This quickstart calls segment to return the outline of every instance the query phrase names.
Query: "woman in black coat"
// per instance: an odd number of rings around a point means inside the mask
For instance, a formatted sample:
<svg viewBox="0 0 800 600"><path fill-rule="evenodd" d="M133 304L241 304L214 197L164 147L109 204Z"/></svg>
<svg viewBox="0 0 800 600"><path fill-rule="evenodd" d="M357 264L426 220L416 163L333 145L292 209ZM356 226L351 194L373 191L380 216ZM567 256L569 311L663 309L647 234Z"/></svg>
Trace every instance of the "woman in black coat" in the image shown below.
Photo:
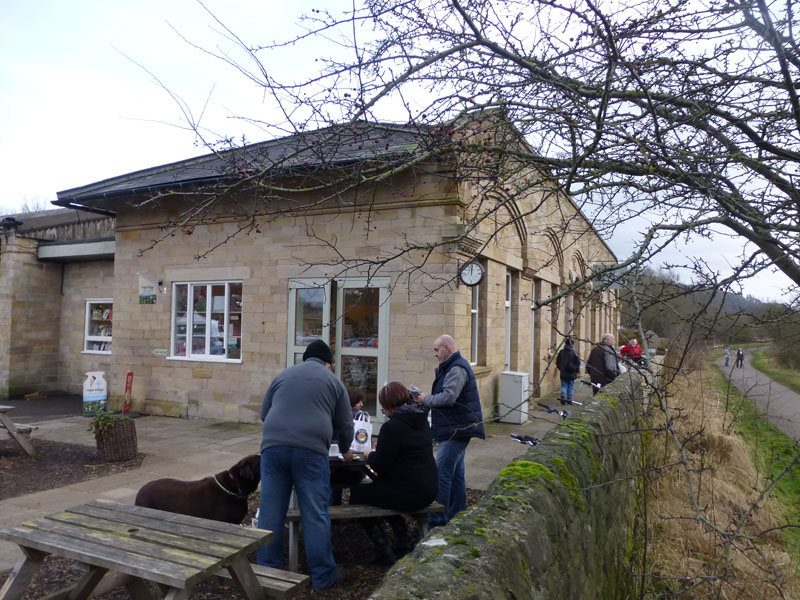
<svg viewBox="0 0 800 600"><path fill-rule="evenodd" d="M425 410L410 401L410 392L401 382L391 382L382 388L378 397L383 413L389 418L381 427L376 448L366 454L366 461L376 474L375 479L371 484L351 488L350 504L367 504L404 512L410 512L425 507L435 500L438 487L438 475L432 449L432 437ZM389 563L395 561L395 554L403 555L413 549L413 541L407 530L404 518L400 515L387 518L395 534L395 547L390 549L379 519L363 519L362 523L375 547L375 562Z"/></svg>

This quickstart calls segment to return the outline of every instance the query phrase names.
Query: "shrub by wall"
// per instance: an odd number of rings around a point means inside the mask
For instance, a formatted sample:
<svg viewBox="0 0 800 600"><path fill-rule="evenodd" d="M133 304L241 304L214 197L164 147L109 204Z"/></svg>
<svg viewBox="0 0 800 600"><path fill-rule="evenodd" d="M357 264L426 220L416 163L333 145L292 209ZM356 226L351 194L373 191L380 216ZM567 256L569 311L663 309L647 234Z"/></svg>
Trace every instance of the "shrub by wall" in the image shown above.
<svg viewBox="0 0 800 600"><path fill-rule="evenodd" d="M516 600L622 598L632 585L628 563L632 547L640 437L637 431L642 395L638 377L623 376L579 409L523 456L509 464L491 485L482 500L444 526L431 531L418 547L389 571L383 584L370 595L373 600L418 600L449 599L467 600L512 599Z"/></svg>

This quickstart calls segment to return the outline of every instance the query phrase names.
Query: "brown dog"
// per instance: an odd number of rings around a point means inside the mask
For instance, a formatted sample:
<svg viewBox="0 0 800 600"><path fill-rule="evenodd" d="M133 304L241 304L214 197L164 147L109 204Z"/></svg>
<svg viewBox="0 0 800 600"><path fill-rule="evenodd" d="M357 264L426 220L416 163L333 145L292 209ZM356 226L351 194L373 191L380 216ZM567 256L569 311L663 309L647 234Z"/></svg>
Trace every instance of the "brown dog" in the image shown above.
<svg viewBox="0 0 800 600"><path fill-rule="evenodd" d="M248 495L256 490L260 481L260 455L251 455L241 460L228 470L200 480L186 481L169 478L158 479L145 484L138 492L135 501L135 505L237 524L240 524L248 512Z"/></svg>

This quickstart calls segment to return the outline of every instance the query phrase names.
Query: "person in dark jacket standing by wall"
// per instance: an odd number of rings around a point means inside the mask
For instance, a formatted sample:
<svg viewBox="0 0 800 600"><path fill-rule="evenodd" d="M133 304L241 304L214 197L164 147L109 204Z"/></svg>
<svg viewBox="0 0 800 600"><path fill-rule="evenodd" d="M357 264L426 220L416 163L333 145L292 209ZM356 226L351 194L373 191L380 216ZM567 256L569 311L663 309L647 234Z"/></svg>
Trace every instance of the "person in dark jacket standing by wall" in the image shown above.
<svg viewBox="0 0 800 600"><path fill-rule="evenodd" d="M340 452L347 462L354 458L349 448L353 438L353 423L350 403L345 386L328 368L333 361L330 347L321 340L314 340L305 350L302 363L285 369L272 382L265 395L260 412L263 423L261 450L261 492L258 527L274 532L271 542L258 548L257 564L282 569L283 535L286 515L293 485L297 495L308 563L313 587L320 590L337 584L337 570L332 551L330 523L328 508L331 494L328 454L332 439L336 435Z"/></svg>
<svg viewBox="0 0 800 600"><path fill-rule="evenodd" d="M593 348L587 361L586 369L593 384L597 384L601 387L611 383L619 374L619 369L617 357L614 347L615 337L610 333L606 333L599 344ZM593 386L593 395L599 391L597 386Z"/></svg>
<svg viewBox="0 0 800 600"><path fill-rule="evenodd" d="M432 432L437 445L436 461L439 480L437 501L446 507L444 512L431 515L428 521L429 527L444 525L456 514L466 508L465 452L470 439L474 437L485 438L480 400L475 376L469 364L456 349L454 339L445 333L434 340L434 355L439 362L430 395L420 394L414 397L416 402L431 410Z"/></svg>
<svg viewBox="0 0 800 600"><path fill-rule="evenodd" d="M366 454L367 463L377 474L374 483L351 488L350 504L367 504L404 512L414 511L430 504L436 497L438 485L437 469L432 450L432 436L425 410L411 401L409 390L401 382L390 382L380 390L378 398L382 411L389 419L382 425L375 450ZM386 518L395 533L395 547L390 548L378 518L362 519L362 523L375 548L374 563L392 564L396 558L413 550L413 541L406 527L405 519L399 515Z"/></svg>
<svg viewBox="0 0 800 600"><path fill-rule="evenodd" d="M560 400L572 400L574 389L574 383L580 372L580 359L574 349L574 344L571 337L565 337L564 346L559 352L556 358L556 366L559 370L561 383Z"/></svg>

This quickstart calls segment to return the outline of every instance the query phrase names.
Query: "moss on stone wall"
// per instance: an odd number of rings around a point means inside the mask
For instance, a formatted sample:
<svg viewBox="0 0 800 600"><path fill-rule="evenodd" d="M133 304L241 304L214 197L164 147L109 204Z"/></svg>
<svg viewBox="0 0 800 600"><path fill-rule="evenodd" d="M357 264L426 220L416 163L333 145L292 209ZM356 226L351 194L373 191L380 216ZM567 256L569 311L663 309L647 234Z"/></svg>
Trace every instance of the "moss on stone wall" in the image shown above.
<svg viewBox="0 0 800 600"><path fill-rule="evenodd" d="M370 595L373 600L457 599L462 600L596 598L613 598L630 586L629 562L635 486L630 484L637 472L639 447L635 396L642 396L635 379L611 385L570 415L570 419L543 438L542 443L503 469L480 502L443 527L434 529L413 551L390 570L383 584Z"/></svg>

